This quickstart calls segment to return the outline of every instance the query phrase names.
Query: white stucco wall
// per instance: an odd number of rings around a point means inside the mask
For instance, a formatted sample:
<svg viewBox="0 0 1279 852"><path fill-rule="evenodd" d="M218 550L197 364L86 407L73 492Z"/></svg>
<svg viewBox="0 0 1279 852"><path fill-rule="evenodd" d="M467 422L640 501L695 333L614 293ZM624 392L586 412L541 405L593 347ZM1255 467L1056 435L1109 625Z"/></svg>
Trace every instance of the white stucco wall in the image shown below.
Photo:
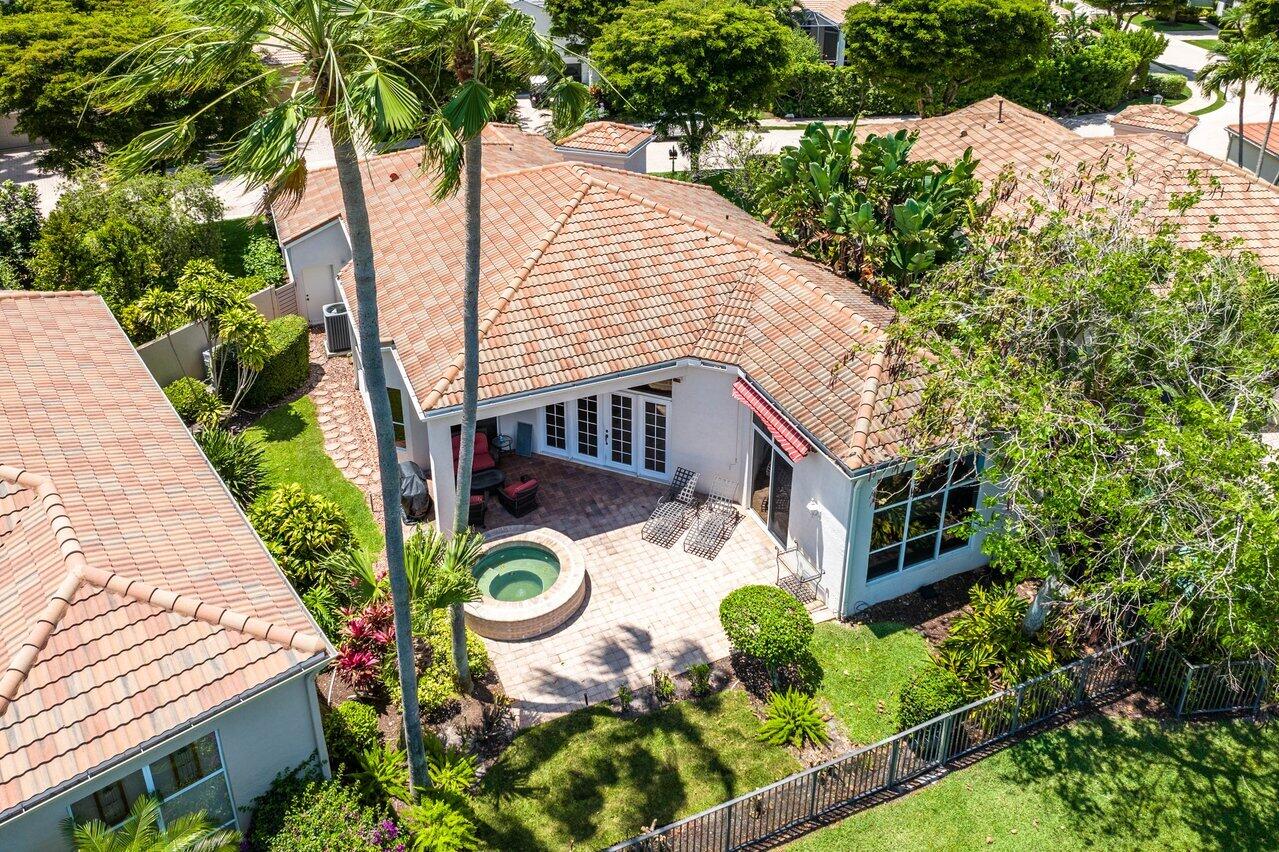
<svg viewBox="0 0 1279 852"><path fill-rule="evenodd" d="M647 162L648 158L647 149L650 143L646 142L628 155L612 154L603 152L582 150L570 147L556 146L556 151L563 155L565 159L586 162L629 171L643 173L647 172Z"/></svg>
<svg viewBox="0 0 1279 852"><path fill-rule="evenodd" d="M842 593L846 574L845 563L848 540L847 526L853 487L852 481L834 462L817 452L811 452L794 465L789 533L791 543L799 547L812 563L824 571L819 583L820 591L832 609ZM813 510L808 507L813 500L816 504Z"/></svg>
<svg viewBox="0 0 1279 852"><path fill-rule="evenodd" d="M1279 184L1279 157L1268 152L1263 162L1260 177L1270 183ZM1260 146L1244 139L1243 143L1243 162L1245 170L1255 173ZM1240 140L1238 136L1233 133L1229 135L1230 140L1227 161L1233 164L1237 162ZM1275 128L1274 134L1279 137L1279 127Z"/></svg>
<svg viewBox="0 0 1279 852"><path fill-rule="evenodd" d="M20 852L68 852L71 848L61 833L60 822L69 815L70 804L213 731L217 731L241 830L248 827L249 815L245 809L268 788L275 775L307 761L315 752L325 757L322 741L317 739L318 705L312 677L297 676L202 724L180 734L121 765L51 799L30 812L0 823L0 850Z"/></svg>
<svg viewBox="0 0 1279 852"><path fill-rule="evenodd" d="M335 281L337 275L351 258L350 245L340 219L334 221L283 245L282 249L288 275L298 286L296 294L298 313L318 323L318 307L337 300Z"/></svg>

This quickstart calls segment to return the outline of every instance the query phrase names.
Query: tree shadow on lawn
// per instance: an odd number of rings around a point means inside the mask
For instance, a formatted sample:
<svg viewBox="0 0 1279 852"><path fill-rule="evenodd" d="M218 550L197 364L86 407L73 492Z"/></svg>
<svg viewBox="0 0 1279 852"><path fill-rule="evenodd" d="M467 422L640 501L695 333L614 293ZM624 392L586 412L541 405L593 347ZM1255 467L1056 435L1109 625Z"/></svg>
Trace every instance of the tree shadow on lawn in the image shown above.
<svg viewBox="0 0 1279 852"><path fill-rule="evenodd" d="M250 425L260 434L263 443L283 443L295 438L307 429L308 421L294 407L293 403L286 403L268 411Z"/></svg>
<svg viewBox="0 0 1279 852"><path fill-rule="evenodd" d="M483 779L481 797L487 801L480 834L495 850L563 849L570 839L575 845L595 847L622 840L655 821L659 826L670 822L688 808L713 805L734 795L738 773L722 759L719 749L706 741L707 722L693 717L710 716L718 734L740 740L746 748L755 748L750 731L736 731L733 719L720 715L726 697L717 694L697 702L679 702L648 716L624 719L605 706L588 708L523 732ZM697 791L687 789L691 779L696 779ZM698 799L690 805L690 794Z"/></svg>
<svg viewBox="0 0 1279 852"><path fill-rule="evenodd" d="M1277 732L1247 721L1191 724L1147 722L1127 723L1104 717L1096 717L1026 741L1008 752L1012 766L1006 779L1017 786L1037 787L1060 802L1065 819L1072 824L1081 839L1103 848L1154 847L1168 842L1164 831L1193 833L1197 848L1271 848L1279 830L1279 768L1275 767Z"/></svg>

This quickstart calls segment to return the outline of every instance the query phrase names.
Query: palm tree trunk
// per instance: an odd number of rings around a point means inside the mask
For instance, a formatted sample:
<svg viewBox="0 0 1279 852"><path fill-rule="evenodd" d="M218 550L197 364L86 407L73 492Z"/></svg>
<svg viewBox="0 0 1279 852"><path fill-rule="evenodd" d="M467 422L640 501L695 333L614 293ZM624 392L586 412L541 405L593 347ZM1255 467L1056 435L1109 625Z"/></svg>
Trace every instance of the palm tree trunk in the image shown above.
<svg viewBox="0 0 1279 852"><path fill-rule="evenodd" d="M464 354L462 420L458 461L454 533L466 530L469 514L469 501L478 401L479 343L478 320L478 298L480 251L480 222L482 143L480 133L465 142L465 176L466 232L464 315ZM451 606L450 616L453 658L458 672L458 685L463 694L471 694L473 686L467 661L464 612L461 604Z"/></svg>
<svg viewBox="0 0 1279 852"><path fill-rule="evenodd" d="M1272 95L1267 126L1257 160L1256 174L1259 178L1262 172L1267 153L1268 147L1276 116L1276 108L1279 103L1279 93ZM1241 125L1239 136L1241 152L1243 145L1243 134Z"/></svg>
<svg viewBox="0 0 1279 852"><path fill-rule="evenodd" d="M425 790L429 784L419 708L411 620L410 594L404 566L404 542L400 515L398 463L380 341L374 260L369 221L357 153L352 142L335 140L333 144L346 221L351 243L358 314L359 353L364 381L371 407L381 482L388 570L393 602L397 662L404 714L404 730L409 758L410 784L413 791Z"/></svg>
<svg viewBox="0 0 1279 852"><path fill-rule="evenodd" d="M1242 169L1244 168L1243 161L1243 148L1242 139L1244 119L1246 90L1248 80L1243 78L1240 83L1239 118L1239 130L1240 142L1237 153L1237 165Z"/></svg>

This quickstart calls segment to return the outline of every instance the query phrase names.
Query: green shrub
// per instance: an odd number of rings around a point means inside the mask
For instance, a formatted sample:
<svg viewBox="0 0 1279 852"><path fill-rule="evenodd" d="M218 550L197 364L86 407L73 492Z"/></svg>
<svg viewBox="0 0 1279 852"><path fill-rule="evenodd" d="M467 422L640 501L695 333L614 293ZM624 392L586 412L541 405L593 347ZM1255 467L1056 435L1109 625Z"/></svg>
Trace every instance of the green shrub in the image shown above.
<svg viewBox="0 0 1279 852"><path fill-rule="evenodd" d="M786 85L774 100L771 111L778 116L790 115L797 118L852 117L862 114L870 115L912 113L915 109L913 105L884 92L869 87L849 66L835 67L822 62L800 64L791 74Z"/></svg>
<svg viewBox="0 0 1279 852"><path fill-rule="evenodd" d="M784 692L774 692L771 697L764 722L757 735L757 739L778 745L787 744L798 747L811 743L823 745L830 740L824 719L818 707L815 699L796 690L789 689Z"/></svg>
<svg viewBox="0 0 1279 852"><path fill-rule="evenodd" d="M451 664L433 664L418 674L417 693L420 711L429 721L438 720L450 714L456 707L459 700L459 694L455 681L456 673Z"/></svg>
<svg viewBox="0 0 1279 852"><path fill-rule="evenodd" d="M1061 663L1057 649L1043 640L1054 635L1048 630L1043 630L1034 638L1027 636L1021 629L1030 605L1011 586L986 589L975 585L970 592L970 607L951 622L947 636L939 646L939 663L953 672L973 690L985 692L993 688L1006 688L1049 671Z"/></svg>
<svg viewBox="0 0 1279 852"><path fill-rule="evenodd" d="M1159 73L1148 75L1144 86L1145 92L1151 95L1159 95L1168 100L1179 100L1189 97L1190 93L1185 77L1178 74L1170 74Z"/></svg>
<svg viewBox="0 0 1279 852"><path fill-rule="evenodd" d="M379 840L383 835L381 824L393 816L388 805L371 806L362 801L358 791L336 779L322 780L313 772L300 769L277 777L267 792L255 801L253 821L243 846L247 852L379 852L390 847Z"/></svg>
<svg viewBox="0 0 1279 852"><path fill-rule="evenodd" d="M286 270L278 245L274 239L267 237L257 237L250 241L243 255L243 264L246 275L260 279L264 286L278 286L284 282Z"/></svg>
<svg viewBox="0 0 1279 852"><path fill-rule="evenodd" d="M295 588L304 593L320 580L320 564L329 554L352 546L353 537L348 519L336 504L324 497L307 492L298 483L289 483L274 489L256 502L249 513L251 522Z"/></svg>
<svg viewBox="0 0 1279 852"><path fill-rule="evenodd" d="M456 677L456 671L452 661L451 628L448 610L438 610L431 613L428 635L431 663L445 667L450 673L450 677ZM468 667L473 678L483 678L491 672L492 665L482 638L467 628L466 637Z"/></svg>
<svg viewBox="0 0 1279 852"><path fill-rule="evenodd" d="M961 706L971 700L970 693L958 676L951 671L933 663L924 668L902 687L899 695L898 730L905 730Z"/></svg>
<svg viewBox="0 0 1279 852"><path fill-rule="evenodd" d="M164 387L164 393L179 415L188 425L192 424L213 425L219 422L225 408L221 401L204 382L192 377L183 377Z"/></svg>
<svg viewBox="0 0 1279 852"><path fill-rule="evenodd" d="M211 464L226 485L233 497L243 506L251 504L256 498L262 486L265 471L262 448L242 435L233 434L223 428L213 427L200 430L195 434L195 438Z"/></svg>
<svg viewBox="0 0 1279 852"><path fill-rule="evenodd" d="M341 635L345 620L341 611L341 604L333 587L327 584L322 583L314 586L301 595L302 601L317 623L322 632L334 642Z"/></svg>
<svg viewBox="0 0 1279 852"><path fill-rule="evenodd" d="M324 734L332 766L344 765L349 771L359 767L359 755L381 743L377 711L370 706L355 700L347 700L324 714L323 721Z"/></svg>
<svg viewBox="0 0 1279 852"><path fill-rule="evenodd" d="M309 374L309 333L305 318L297 315L285 315L267 323L268 355L265 364L243 399L242 405L248 408L258 409L273 404L299 388L306 382ZM231 387L223 387L224 396L234 389L234 370L228 370L224 378L224 386L230 379Z"/></svg>
<svg viewBox="0 0 1279 852"><path fill-rule="evenodd" d="M656 699L661 703L668 703L675 697L676 687L673 678L665 671L660 668L655 668L652 673L653 692Z"/></svg>
<svg viewBox="0 0 1279 852"><path fill-rule="evenodd" d="M724 598L720 606L720 620L731 646L735 651L757 659L764 664L775 683L779 668L798 662L808 650L814 630L813 619L801 603L780 588L763 585L750 585L737 589Z"/></svg>
<svg viewBox="0 0 1279 852"><path fill-rule="evenodd" d="M706 663L697 663L690 667L687 672L690 682L690 687L691 691L694 696L700 696L704 695L709 691L710 685L710 679L712 670L710 665Z"/></svg>

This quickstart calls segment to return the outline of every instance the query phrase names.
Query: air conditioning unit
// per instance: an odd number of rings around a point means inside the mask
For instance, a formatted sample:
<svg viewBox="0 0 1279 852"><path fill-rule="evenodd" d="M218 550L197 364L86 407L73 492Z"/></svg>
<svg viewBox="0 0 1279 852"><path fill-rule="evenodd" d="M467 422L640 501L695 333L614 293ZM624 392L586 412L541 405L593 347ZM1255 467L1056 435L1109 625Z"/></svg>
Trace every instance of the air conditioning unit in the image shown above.
<svg viewBox="0 0 1279 852"><path fill-rule="evenodd" d="M339 302L323 305L323 319L326 336L326 352L330 355L350 351L352 347L351 336L351 326L347 309L344 303Z"/></svg>

